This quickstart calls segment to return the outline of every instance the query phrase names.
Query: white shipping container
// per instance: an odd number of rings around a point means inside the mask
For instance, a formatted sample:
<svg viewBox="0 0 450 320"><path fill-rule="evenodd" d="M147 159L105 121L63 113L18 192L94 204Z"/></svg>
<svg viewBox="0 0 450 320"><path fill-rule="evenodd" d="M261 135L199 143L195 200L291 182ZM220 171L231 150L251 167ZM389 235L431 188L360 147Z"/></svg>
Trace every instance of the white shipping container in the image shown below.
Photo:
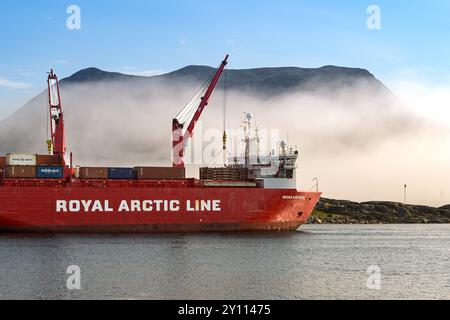
<svg viewBox="0 0 450 320"><path fill-rule="evenodd" d="M80 176L80 167L78 166L74 168L74 174L75 178L79 178Z"/></svg>
<svg viewBox="0 0 450 320"><path fill-rule="evenodd" d="M9 153L6 160L7 162L7 166L36 166L36 155L34 154L11 153Z"/></svg>

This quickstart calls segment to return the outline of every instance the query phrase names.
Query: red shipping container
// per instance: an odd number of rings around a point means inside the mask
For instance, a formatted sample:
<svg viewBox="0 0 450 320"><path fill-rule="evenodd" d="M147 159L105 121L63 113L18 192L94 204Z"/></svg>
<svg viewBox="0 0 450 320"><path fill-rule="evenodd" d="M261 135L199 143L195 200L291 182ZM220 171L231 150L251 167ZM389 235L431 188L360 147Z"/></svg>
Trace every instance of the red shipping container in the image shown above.
<svg viewBox="0 0 450 320"><path fill-rule="evenodd" d="M58 155L36 155L36 162L37 166L41 166L44 165L48 166L57 165L57 166L62 165L62 157Z"/></svg>
<svg viewBox="0 0 450 320"><path fill-rule="evenodd" d="M9 178L36 178L36 167L34 166L7 166L6 169L6 177Z"/></svg>
<svg viewBox="0 0 450 320"><path fill-rule="evenodd" d="M79 178L82 179L108 179L108 168L100 167L80 167L79 172Z"/></svg>
<svg viewBox="0 0 450 320"><path fill-rule="evenodd" d="M159 180L180 180L185 179L185 168L165 167L137 167L135 168L138 179Z"/></svg>

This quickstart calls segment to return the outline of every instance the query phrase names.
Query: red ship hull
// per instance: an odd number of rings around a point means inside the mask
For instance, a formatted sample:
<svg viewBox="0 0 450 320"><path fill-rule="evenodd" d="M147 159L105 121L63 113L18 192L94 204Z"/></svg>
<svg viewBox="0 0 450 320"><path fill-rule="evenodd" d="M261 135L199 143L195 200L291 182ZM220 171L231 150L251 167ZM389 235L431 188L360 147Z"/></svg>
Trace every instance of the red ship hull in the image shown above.
<svg viewBox="0 0 450 320"><path fill-rule="evenodd" d="M204 187L197 180L195 183L186 181L168 183L154 182L142 183L138 186L123 182L100 181L88 183L46 183L35 181L0 185L0 232L141 232L145 233L158 232L201 232L224 231L289 231L296 230L307 221L322 194L313 192L300 192L293 190L230 187L222 188Z"/></svg>

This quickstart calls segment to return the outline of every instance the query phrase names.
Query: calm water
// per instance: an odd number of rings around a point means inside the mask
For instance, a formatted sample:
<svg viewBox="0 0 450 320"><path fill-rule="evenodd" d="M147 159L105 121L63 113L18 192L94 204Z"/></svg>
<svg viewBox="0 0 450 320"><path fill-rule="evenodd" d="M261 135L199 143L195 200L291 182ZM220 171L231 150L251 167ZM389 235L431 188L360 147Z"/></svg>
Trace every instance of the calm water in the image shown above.
<svg viewBox="0 0 450 320"><path fill-rule="evenodd" d="M286 234L219 234L197 235L0 235L0 298L51 299L82 299L95 298L122 299L353 299L381 299L450 298L450 225L412 226L326 226L305 226L298 232ZM67 268L71 265L78 265L81 269L81 291L70 291L66 288ZM367 268L371 265L378 265L381 269L381 290L371 290L367 288Z"/></svg>

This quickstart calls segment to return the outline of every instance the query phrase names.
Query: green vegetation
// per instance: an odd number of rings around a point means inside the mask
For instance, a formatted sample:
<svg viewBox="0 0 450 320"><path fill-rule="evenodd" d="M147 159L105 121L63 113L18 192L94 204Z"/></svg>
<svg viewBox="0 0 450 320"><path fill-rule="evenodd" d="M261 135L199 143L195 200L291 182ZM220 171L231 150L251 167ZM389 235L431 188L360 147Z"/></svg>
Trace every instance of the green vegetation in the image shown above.
<svg viewBox="0 0 450 320"><path fill-rule="evenodd" d="M335 200L322 198L317 206L310 219L310 223L319 224L323 223L338 224L402 224L407 223L411 224L422 223L450 223L450 206L438 208L429 207L425 206L409 205L391 202L370 202L358 203L342 200Z"/></svg>

